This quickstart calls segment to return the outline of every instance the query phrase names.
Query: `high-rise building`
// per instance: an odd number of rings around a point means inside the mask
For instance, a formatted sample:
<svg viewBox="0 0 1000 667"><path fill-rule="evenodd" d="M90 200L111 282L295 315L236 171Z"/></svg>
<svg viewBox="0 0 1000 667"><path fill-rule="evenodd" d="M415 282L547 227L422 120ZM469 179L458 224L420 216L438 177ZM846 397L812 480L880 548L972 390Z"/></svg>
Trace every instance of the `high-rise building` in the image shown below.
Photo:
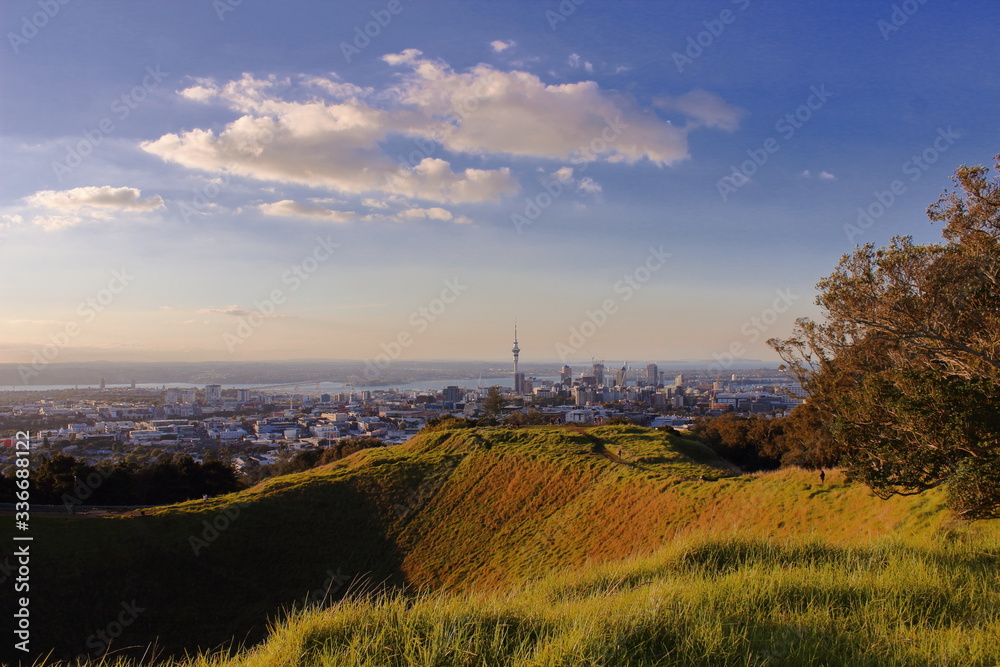
<svg viewBox="0 0 1000 667"><path fill-rule="evenodd" d="M250 401L250 389L237 389L237 401L240 403L245 403Z"/></svg>
<svg viewBox="0 0 1000 667"><path fill-rule="evenodd" d="M445 387L443 391L443 402L458 403L462 401L462 393L459 387L454 385L450 385Z"/></svg>
<svg viewBox="0 0 1000 667"><path fill-rule="evenodd" d="M597 386L602 386L604 383L604 377L605 367L603 362L595 362L593 365L593 373L594 381Z"/></svg>
<svg viewBox="0 0 1000 667"><path fill-rule="evenodd" d="M626 386L627 382L627 364L623 361L623 366L616 374L616 386L621 387Z"/></svg>
<svg viewBox="0 0 1000 667"><path fill-rule="evenodd" d="M572 370L570 366L564 365L561 370L560 377L561 382L568 384L572 382Z"/></svg>
<svg viewBox="0 0 1000 667"><path fill-rule="evenodd" d="M205 399L207 404L212 404L221 402L221 393L222 389L221 385L214 384L205 386Z"/></svg>
<svg viewBox="0 0 1000 667"><path fill-rule="evenodd" d="M685 382L684 374L680 374L676 376L674 386L677 387L683 387Z"/></svg>
<svg viewBox="0 0 1000 667"><path fill-rule="evenodd" d="M654 363L649 363L647 366L647 378L646 376L647 384L654 385L654 386L658 384L659 379L658 366Z"/></svg>
<svg viewBox="0 0 1000 667"><path fill-rule="evenodd" d="M104 377L100 378L100 390L102 391L106 390L106 382Z"/></svg>

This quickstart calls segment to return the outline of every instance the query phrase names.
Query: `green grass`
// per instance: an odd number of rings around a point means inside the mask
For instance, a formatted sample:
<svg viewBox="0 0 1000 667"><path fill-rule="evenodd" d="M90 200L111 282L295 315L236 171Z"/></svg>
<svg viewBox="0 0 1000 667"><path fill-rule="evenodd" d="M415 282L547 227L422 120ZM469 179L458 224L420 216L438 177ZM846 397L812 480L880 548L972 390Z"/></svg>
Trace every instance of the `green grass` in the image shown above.
<svg viewBox="0 0 1000 667"><path fill-rule="evenodd" d="M343 601L332 609L298 612L276 627L269 642L238 656L205 655L177 664L186 666L255 667L314 665L441 667L455 665L601 665L611 667L626 665L997 665L1000 659L1000 596L996 540L968 537L960 542L921 547L888 542L862 547L836 547L814 542L780 544L751 539L687 541L669 546L654 556L562 576L554 575L514 590L459 595L438 593L410 599L397 595Z"/></svg>
<svg viewBox="0 0 1000 667"><path fill-rule="evenodd" d="M269 480L237 495L163 508L145 517L91 520L33 519L35 579L32 608L38 619L33 647L55 647L55 657L79 654L88 636L114 619L122 601L135 600L147 609L112 648L132 657L154 641L163 656L194 651L203 656L181 664L290 665L527 665L1000 664L997 523L957 524L943 508L942 492L882 501L833 472L822 485L813 473L791 470L752 476L737 476L698 442L641 428L617 426L577 430L549 427L444 430L418 436L402 447L366 450L328 467ZM210 520L239 507L239 515L196 555L190 541ZM327 610L291 611L324 594L349 597ZM252 647L233 656L216 647ZM593 453L597 441L610 456Z"/></svg>

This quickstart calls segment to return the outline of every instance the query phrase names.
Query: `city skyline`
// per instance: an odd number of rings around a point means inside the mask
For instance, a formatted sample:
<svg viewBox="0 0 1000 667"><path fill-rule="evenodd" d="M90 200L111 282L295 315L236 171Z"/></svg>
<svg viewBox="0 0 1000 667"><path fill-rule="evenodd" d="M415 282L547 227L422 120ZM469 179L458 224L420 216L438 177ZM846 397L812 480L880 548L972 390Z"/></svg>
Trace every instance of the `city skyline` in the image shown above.
<svg viewBox="0 0 1000 667"><path fill-rule="evenodd" d="M0 299L0 363L111 361L377 360L501 359L515 314L527 346L520 363L600 359L717 361L722 369L779 361L764 341L790 333L796 317L818 315L812 286L858 243L883 244L899 233L930 243L941 233L924 215L960 164L989 164L997 150L988 119L998 115L996 4L977 0L957 8L933 3L805 3L775 7L750 2L578 3L313 3L193 3L184 10L149 3L66 4L16 0L3 5L0 120L5 179L0 186Z"/></svg>

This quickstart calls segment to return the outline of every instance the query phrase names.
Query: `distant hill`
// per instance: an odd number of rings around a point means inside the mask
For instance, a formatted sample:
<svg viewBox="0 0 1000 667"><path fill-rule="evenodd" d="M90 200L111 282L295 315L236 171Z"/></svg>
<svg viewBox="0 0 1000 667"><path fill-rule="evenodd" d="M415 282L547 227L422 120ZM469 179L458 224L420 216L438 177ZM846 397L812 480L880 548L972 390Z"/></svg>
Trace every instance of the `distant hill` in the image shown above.
<svg viewBox="0 0 1000 667"><path fill-rule="evenodd" d="M835 472L822 484L813 473L790 470L751 476L738 475L700 443L640 427L615 426L580 429L557 427L455 429L424 432L402 446L362 451L331 466L273 479L238 494L148 511L146 516L111 519L32 518L32 649L65 657L102 649L97 633L116 621L126 604L142 609L112 643L112 651L155 644L166 654L258 642L265 638L268 621L301 604L388 589L469 595L519 588L555 574L587 581L610 568L700 540L749 540L750 549L778 549L782 542L815 538L840 554L883 537L917 541L950 529L940 493L881 501ZM12 609L10 596L4 595L0 610L8 619ZM0 544L11 545L9 525L4 523Z"/></svg>

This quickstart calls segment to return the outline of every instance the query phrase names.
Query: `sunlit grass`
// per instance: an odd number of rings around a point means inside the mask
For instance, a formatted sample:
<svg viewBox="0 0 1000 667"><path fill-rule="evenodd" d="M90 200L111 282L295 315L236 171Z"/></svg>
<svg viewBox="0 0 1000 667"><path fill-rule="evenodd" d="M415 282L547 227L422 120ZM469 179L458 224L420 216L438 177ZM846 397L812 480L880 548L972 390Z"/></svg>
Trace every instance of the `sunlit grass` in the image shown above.
<svg viewBox="0 0 1000 667"><path fill-rule="evenodd" d="M642 428L615 426L576 431L560 427L457 429L424 434L401 447L366 450L323 468L272 479L239 494L163 508L141 518L46 524L50 544L71 535L77 551L71 568L56 584L73 586L84 571L95 588L119 584L95 573L137 572L134 577L156 577L159 612L181 603L188 612L173 629L175 641L209 619L222 630L298 607L304 593L320 585L330 568L353 575L373 571L369 584L329 609L296 610L273 627L269 641L236 655L209 651L181 665L976 665L1000 665L1000 588L996 521L960 526L944 509L941 491L882 502L835 470L822 483L814 472L790 469L759 475L735 475L701 444ZM238 506L242 515L196 559L187 547L188 536L206 519ZM216 580L222 571L233 581L252 583L244 590ZM195 573L201 588L183 588ZM113 555L100 545L121 544ZM131 595L124 586L112 602ZM613 457L594 451L595 440Z"/></svg>
<svg viewBox="0 0 1000 667"><path fill-rule="evenodd" d="M653 556L570 575L557 575L508 591L457 595L435 594L409 599L399 595L347 600L331 609L300 613L277 625L269 642L235 657L209 654L175 664L187 666L260 667L282 665L392 666L525 665L942 665L996 665L1000 659L1000 582L997 540L984 536L971 536L959 543L942 540L921 547L889 542L860 547L832 547L818 542L778 543L752 539L684 540Z"/></svg>

